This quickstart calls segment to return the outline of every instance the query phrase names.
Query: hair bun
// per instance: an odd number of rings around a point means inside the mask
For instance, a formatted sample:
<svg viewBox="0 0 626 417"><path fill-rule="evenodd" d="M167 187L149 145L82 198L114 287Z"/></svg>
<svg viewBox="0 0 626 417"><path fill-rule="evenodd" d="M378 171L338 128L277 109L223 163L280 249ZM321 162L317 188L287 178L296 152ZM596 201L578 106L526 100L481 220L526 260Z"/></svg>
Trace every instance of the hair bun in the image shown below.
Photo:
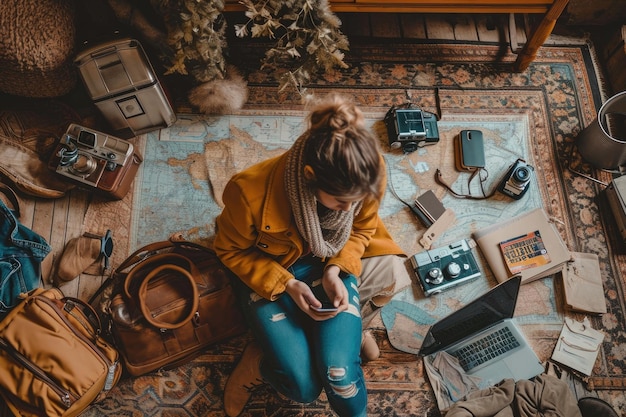
<svg viewBox="0 0 626 417"><path fill-rule="evenodd" d="M359 127L364 126L364 118L362 112L354 104L354 103L346 98L336 94L332 94L325 97L320 101L316 102L309 116L310 126L311 130L331 130L337 132L342 132L351 127Z"/></svg>

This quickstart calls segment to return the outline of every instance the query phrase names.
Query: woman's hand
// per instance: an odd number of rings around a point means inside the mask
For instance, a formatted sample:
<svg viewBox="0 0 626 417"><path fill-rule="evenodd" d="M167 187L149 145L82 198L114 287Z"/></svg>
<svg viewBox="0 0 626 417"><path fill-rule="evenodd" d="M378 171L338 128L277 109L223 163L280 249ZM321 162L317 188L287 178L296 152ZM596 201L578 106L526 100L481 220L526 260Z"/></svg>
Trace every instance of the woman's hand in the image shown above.
<svg viewBox="0 0 626 417"><path fill-rule="evenodd" d="M286 291L302 311L306 313L312 318L317 321L326 320L335 316L348 308L348 296L347 291L343 283L339 277L339 267L329 267L325 272L322 279L322 285L331 302L337 309L336 311L322 312L318 312L310 307L322 307L321 301L317 299L308 285L296 279L292 279L287 282ZM329 272L327 270L331 268L334 268Z"/></svg>
<svg viewBox="0 0 626 417"><path fill-rule="evenodd" d="M311 289L307 284L295 279L290 279L286 285L286 291L302 311L306 313L315 320L321 320L335 316L333 314L320 314L311 309L311 305L320 307L321 303L314 295Z"/></svg>
<svg viewBox="0 0 626 417"><path fill-rule="evenodd" d="M341 271L339 267L335 265L331 265L325 269L322 279L322 285L329 299L334 306L338 308L339 311L345 311L349 306L348 292L342 280L339 275Z"/></svg>

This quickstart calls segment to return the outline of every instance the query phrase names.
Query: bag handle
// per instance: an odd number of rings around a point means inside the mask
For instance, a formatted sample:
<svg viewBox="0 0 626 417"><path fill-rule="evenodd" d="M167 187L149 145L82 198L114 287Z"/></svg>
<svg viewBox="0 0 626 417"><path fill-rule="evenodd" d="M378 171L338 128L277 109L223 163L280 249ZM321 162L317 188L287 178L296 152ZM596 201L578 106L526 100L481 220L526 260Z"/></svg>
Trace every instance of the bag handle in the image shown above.
<svg viewBox="0 0 626 417"><path fill-rule="evenodd" d="M190 241L184 239L180 239L172 237L171 239L148 244L138 249L134 252L115 269L118 271L123 271L131 266L164 250L169 248L184 247L188 247L196 250L212 252L212 249L206 246Z"/></svg>
<svg viewBox="0 0 626 417"><path fill-rule="evenodd" d="M173 247L175 244L168 240L149 244L142 247L137 250L132 254L121 264L115 269L118 271L123 271L133 265L143 260L147 259L151 257L155 254L165 249Z"/></svg>
<svg viewBox="0 0 626 417"><path fill-rule="evenodd" d="M5 184L0 182L0 191L6 196L8 200L13 206L13 212L16 218L20 218L20 209L19 200L16 193L12 188Z"/></svg>
<svg viewBox="0 0 626 417"><path fill-rule="evenodd" d="M181 327L190 321L194 316L198 310L199 300L199 294L194 278L189 271L177 265L171 264L164 264L151 271L142 281L138 293L138 300L140 309L147 322L156 327L164 329L175 329ZM155 319L151 313L150 309L146 304L146 297L150 281L164 271L170 271L178 274L186 278L192 293L191 298L192 304L186 317L177 322L171 323Z"/></svg>
<svg viewBox="0 0 626 417"><path fill-rule="evenodd" d="M206 246L183 239L179 239L173 237L169 240L154 242L139 248L125 259L101 285L91 297L88 302L91 305L104 290L111 285L117 275L125 276L124 271L132 266L149 259L157 255L164 250L179 247L188 247L199 251L212 252L212 249Z"/></svg>
<svg viewBox="0 0 626 417"><path fill-rule="evenodd" d="M146 321L156 327L168 329L174 329L182 326L191 320L197 311L199 300L199 292L196 283L195 277L200 274L193 262L186 257L182 255L174 253L162 253L148 258L143 261L136 264L128 273L124 282L124 294L127 299L135 302L141 310ZM149 308L145 303L145 299L150 281L155 278L162 272L168 270L184 277L191 286L192 306L187 317L177 323L170 323L158 321L153 318ZM144 275L140 272L151 271Z"/></svg>
<svg viewBox="0 0 626 417"><path fill-rule="evenodd" d="M92 325L97 337L102 331L103 327L99 316L92 306L80 299L73 297L65 296L61 289L53 287L49 289L37 288L28 293L28 298L43 297L59 302L65 312L69 312L74 308L78 308L89 321L91 316L90 324Z"/></svg>
<svg viewBox="0 0 626 417"><path fill-rule="evenodd" d="M93 317L93 322L91 323L94 327L97 337L102 331L103 327L99 316L95 310L92 306L77 298L68 296L61 299L65 304L64 309L75 307L79 308L88 319Z"/></svg>
<svg viewBox="0 0 626 417"><path fill-rule="evenodd" d="M94 303L98 296L102 294L106 288L110 286L113 281L115 281L116 274L120 274L123 275L122 270L123 271L131 266L151 257L164 249L170 248L175 245L169 241L161 241L146 245L138 249L123 261L109 276L100 286L91 297L88 301L90 305Z"/></svg>

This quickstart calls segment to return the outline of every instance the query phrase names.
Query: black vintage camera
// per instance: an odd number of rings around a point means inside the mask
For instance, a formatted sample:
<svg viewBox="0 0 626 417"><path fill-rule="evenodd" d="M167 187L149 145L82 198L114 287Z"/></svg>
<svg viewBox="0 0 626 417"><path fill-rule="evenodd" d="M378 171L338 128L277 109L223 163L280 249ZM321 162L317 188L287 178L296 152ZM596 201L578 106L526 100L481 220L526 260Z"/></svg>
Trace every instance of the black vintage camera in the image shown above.
<svg viewBox="0 0 626 417"><path fill-rule="evenodd" d="M437 123L437 119L435 115L417 108L411 108L409 105L404 108L400 108L392 107L387 113L384 119L388 134L388 138L391 148L401 148L405 154L415 151L419 147L435 144L439 141L439 133Z"/></svg>
<svg viewBox="0 0 626 417"><path fill-rule="evenodd" d="M515 163L509 167L508 171L499 184L497 190L510 197L517 200L521 199L528 190L530 185L531 176L534 168L526 163L524 159L517 159Z"/></svg>
<svg viewBox="0 0 626 417"><path fill-rule="evenodd" d="M412 267L426 296L438 293L444 290L469 281L481 276L481 272L476 260L471 250L475 245L473 240L469 241L464 239L444 247L433 249L416 254L410 259Z"/></svg>
<svg viewBox="0 0 626 417"><path fill-rule="evenodd" d="M122 199L128 191L137 171L142 159L135 151L133 145L128 141L71 123L66 132L59 142L53 153L48 165L50 169L78 185L115 199Z"/></svg>

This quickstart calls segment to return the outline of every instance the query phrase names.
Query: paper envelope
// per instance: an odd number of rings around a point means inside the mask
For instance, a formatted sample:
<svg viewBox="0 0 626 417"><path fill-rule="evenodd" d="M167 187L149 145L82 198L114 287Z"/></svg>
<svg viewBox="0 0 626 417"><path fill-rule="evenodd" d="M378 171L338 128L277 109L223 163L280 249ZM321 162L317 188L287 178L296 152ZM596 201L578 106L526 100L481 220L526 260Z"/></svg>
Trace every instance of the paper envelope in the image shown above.
<svg viewBox="0 0 626 417"><path fill-rule="evenodd" d="M581 323L570 318L566 317L565 322L552 356L553 360L580 372L588 376L591 375L592 370L598 355L600 346L604 338L604 334L601 332L592 328L587 317Z"/></svg>

